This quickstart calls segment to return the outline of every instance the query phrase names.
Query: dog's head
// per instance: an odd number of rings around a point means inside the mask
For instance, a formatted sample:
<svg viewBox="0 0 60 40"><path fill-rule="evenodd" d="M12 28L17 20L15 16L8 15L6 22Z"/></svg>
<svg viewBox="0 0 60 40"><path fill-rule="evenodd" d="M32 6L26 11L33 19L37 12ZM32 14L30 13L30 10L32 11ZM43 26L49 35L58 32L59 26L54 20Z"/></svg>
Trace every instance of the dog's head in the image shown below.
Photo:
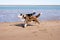
<svg viewBox="0 0 60 40"><path fill-rule="evenodd" d="M21 21L25 21L24 16L26 15L20 14L18 16L19 19L20 17Z"/></svg>
<svg viewBox="0 0 60 40"><path fill-rule="evenodd" d="M18 16L19 18L23 18L21 17L24 15L20 14Z"/></svg>
<svg viewBox="0 0 60 40"><path fill-rule="evenodd" d="M18 16L19 18L23 18L27 16L26 15L20 14Z"/></svg>

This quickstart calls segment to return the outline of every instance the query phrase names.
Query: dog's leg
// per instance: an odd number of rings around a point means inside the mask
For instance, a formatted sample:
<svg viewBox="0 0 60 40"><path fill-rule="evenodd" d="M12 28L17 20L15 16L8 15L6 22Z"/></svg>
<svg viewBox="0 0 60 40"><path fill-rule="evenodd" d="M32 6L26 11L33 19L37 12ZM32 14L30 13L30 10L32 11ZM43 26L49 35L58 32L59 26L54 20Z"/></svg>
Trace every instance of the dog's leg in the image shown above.
<svg viewBox="0 0 60 40"><path fill-rule="evenodd" d="M26 24L23 26L26 27L28 25Z"/></svg>
<svg viewBox="0 0 60 40"><path fill-rule="evenodd" d="M25 22L24 27L26 27L28 23L26 19L24 22L24 24Z"/></svg>

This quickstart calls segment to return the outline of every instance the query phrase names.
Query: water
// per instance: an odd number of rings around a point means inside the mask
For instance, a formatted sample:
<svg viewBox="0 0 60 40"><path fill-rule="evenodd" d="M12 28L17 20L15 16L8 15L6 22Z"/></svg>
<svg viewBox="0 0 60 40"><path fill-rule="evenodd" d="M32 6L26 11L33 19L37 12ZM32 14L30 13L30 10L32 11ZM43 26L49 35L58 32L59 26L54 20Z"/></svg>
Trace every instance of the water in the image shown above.
<svg viewBox="0 0 60 40"><path fill-rule="evenodd" d="M21 6L23 5L17 6L18 5L14 6L7 6L3 5L5 6L0 6L0 22L17 22L22 20L17 17L19 15L17 14L24 13L22 14L32 13L34 10L36 13L36 15L41 12L42 14L39 18L39 20L43 21L48 20L60 20L60 6L54 5L56 6L41 6L43 5L39 6L38 5L36 6L32 5L26 6L28 5Z"/></svg>

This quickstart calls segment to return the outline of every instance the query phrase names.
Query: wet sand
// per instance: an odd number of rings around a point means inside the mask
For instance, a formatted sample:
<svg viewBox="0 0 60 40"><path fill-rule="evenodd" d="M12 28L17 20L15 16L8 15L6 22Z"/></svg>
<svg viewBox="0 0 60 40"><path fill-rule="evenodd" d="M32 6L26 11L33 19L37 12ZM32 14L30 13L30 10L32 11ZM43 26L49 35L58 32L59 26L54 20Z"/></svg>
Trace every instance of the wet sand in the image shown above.
<svg viewBox="0 0 60 40"><path fill-rule="evenodd" d="M21 22L8 22L10 23L6 22L0 23L0 40L60 40L60 21L44 21L40 22L40 24L33 25L29 25L25 28L23 28L23 23Z"/></svg>

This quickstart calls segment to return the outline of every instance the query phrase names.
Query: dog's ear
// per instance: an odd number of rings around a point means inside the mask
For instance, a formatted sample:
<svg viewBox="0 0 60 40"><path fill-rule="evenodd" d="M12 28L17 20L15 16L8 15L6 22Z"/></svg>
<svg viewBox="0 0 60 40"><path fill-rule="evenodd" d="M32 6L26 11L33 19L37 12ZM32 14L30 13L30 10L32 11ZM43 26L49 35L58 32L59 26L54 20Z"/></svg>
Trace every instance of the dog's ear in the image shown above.
<svg viewBox="0 0 60 40"><path fill-rule="evenodd" d="M23 17L25 17L24 14Z"/></svg>
<svg viewBox="0 0 60 40"><path fill-rule="evenodd" d="M24 18L24 15L23 16Z"/></svg>
<svg viewBox="0 0 60 40"><path fill-rule="evenodd" d="M23 17L26 17L26 15L23 15Z"/></svg>
<svg viewBox="0 0 60 40"><path fill-rule="evenodd" d="M26 19L26 17L27 16L23 15L23 18Z"/></svg>

